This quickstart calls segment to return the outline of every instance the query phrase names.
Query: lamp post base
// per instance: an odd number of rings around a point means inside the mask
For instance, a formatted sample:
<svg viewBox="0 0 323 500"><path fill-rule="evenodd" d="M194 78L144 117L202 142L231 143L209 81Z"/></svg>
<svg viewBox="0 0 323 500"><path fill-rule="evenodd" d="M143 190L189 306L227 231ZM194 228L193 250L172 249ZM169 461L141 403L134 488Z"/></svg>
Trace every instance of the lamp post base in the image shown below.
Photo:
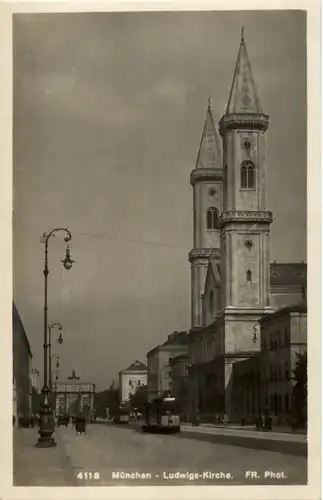
<svg viewBox="0 0 323 500"><path fill-rule="evenodd" d="M40 436L36 444L36 447L43 448L47 448L56 446L56 442L52 436L54 432L55 428L55 424L52 410L50 406L46 397L41 409L40 413L39 434Z"/></svg>
<svg viewBox="0 0 323 500"><path fill-rule="evenodd" d="M57 444L54 439L55 438L49 437L40 437L37 442L35 446L38 448L45 448L56 447L57 445Z"/></svg>

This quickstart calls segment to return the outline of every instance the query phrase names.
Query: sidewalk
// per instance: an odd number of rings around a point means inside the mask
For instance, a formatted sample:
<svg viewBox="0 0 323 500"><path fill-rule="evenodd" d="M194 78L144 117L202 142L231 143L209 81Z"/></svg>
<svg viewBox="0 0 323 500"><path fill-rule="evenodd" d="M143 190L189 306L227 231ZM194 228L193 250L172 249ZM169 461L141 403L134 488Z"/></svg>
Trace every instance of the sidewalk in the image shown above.
<svg viewBox="0 0 323 500"><path fill-rule="evenodd" d="M245 431L256 430L256 425L246 425L244 426L236 424L222 424L204 423L200 423L200 427L207 427L225 429L229 429ZM271 433L272 432L282 434L302 435L306 436L306 431L301 429L292 430L290 427L284 426L273 426ZM191 426L193 424L190 422L183 422L183 425Z"/></svg>
<svg viewBox="0 0 323 500"><path fill-rule="evenodd" d="M202 424L198 426L193 426L190 424L182 424L180 434L173 434L174 437L183 438L188 438L216 443L261 450L272 451L287 454L301 456L307 456L307 434L268 431L258 431L253 427L235 427L227 425L225 426L217 426L210 424ZM139 431L141 428L141 423L130 423L129 427Z"/></svg>
<svg viewBox="0 0 323 500"><path fill-rule="evenodd" d="M71 465L65 451L64 446L58 431L54 436L58 446L51 448L36 448L35 445L38 439L38 428L18 428L14 427L13 432L13 482L14 486L75 486Z"/></svg>
<svg viewBox="0 0 323 500"><path fill-rule="evenodd" d="M188 425L181 425L181 429L186 432L209 434L217 434L231 436L237 436L245 438L253 438L261 440L268 440L290 442L305 443L307 442L307 438L306 434L295 433L295 434L285 432L269 431L257 431L254 426L245 427L221 426L214 426L206 424L201 424L197 426Z"/></svg>
<svg viewBox="0 0 323 500"><path fill-rule="evenodd" d="M307 456L307 435L303 434L269 431L258 431L250 429L230 428L226 427L218 428L220 427L181 425L181 437L191 437L194 439L210 441L216 443L242 447L260 450L272 451L286 454L302 456Z"/></svg>

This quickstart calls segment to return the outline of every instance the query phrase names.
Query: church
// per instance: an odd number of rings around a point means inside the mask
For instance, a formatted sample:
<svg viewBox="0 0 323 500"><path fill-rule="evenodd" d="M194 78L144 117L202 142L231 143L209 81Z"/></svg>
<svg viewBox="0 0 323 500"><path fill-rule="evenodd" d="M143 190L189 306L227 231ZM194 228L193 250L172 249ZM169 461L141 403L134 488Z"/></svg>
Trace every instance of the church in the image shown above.
<svg viewBox="0 0 323 500"><path fill-rule="evenodd" d="M188 256L191 267L191 328L188 334L189 351L188 372L190 411L194 413L197 408L201 411L211 393L216 402L214 408L227 414L232 421L240 411L234 400L235 391L233 378L234 368L237 363L251 363L261 350L261 325L268 323L261 321L267 316L302 304L300 315L304 313L306 282L306 263L270 263L270 231L273 220L273 214L267 200L267 180L266 145L269 116L263 111L254 78L242 29L239 51L225 114L220 120L218 130L214 122L210 100L208 106L196 164L190 176L190 181L193 191L193 248Z"/></svg>

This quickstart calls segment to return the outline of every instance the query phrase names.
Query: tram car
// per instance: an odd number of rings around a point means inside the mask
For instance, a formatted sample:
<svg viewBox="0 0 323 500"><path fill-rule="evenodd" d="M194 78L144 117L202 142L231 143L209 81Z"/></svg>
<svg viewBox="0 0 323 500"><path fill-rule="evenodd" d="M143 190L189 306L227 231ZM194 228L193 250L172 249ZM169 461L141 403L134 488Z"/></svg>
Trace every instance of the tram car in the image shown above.
<svg viewBox="0 0 323 500"><path fill-rule="evenodd" d="M180 432L180 419L178 409L178 402L175 398L166 397L162 398L156 398L151 402L146 405L145 418L142 428L143 432L168 433L173 433Z"/></svg>
<svg viewBox="0 0 323 500"><path fill-rule="evenodd" d="M127 424L129 424L130 415L129 414L129 410L125 409L126 408L119 407L114 417L113 422L118 425Z"/></svg>

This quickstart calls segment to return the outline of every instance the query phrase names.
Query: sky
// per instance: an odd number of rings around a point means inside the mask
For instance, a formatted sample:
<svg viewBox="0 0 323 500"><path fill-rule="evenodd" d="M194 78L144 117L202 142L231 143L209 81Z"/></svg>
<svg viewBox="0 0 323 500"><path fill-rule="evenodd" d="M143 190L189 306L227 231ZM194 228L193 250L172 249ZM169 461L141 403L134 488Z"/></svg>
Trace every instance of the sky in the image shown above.
<svg viewBox="0 0 323 500"><path fill-rule="evenodd" d="M31 345L34 366L43 372L44 245L40 241L41 235L57 227L68 227L72 234L71 255L76 264L67 272L60 265L65 253L64 233L59 233L49 242L48 322L62 322L64 342L60 347L53 336L52 352L60 356L59 380L66 380L74 368L82 381L95 383L98 390L107 389L119 371L137 359L145 363L147 351L166 340L168 333L190 328L190 269L188 254L192 247L192 190L188 178L195 165L209 97L215 121L219 121L225 110L238 51L242 24L253 71L263 109L270 117L267 158L268 178L268 209L273 211L274 219L271 229L271 261L306 261L306 34L305 15L300 11L93 13L71 14L18 14L14 16L14 101L13 105L14 191L13 231L14 245L14 298Z"/></svg>

